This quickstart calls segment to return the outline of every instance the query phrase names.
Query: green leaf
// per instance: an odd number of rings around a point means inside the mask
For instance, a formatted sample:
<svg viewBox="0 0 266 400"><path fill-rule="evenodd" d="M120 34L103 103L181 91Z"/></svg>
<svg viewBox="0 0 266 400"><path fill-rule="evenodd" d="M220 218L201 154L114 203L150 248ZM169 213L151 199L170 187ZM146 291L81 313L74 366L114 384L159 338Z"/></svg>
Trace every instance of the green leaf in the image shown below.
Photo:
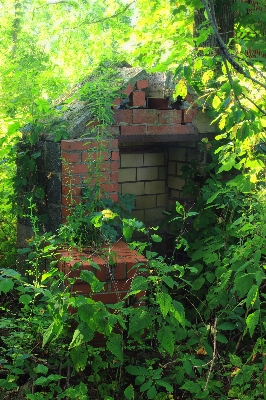
<svg viewBox="0 0 266 400"><path fill-rule="evenodd" d="M186 381L185 383L180 389L186 390L190 392L191 393L196 393L200 391L201 389L200 385L191 381Z"/></svg>
<svg viewBox="0 0 266 400"><path fill-rule="evenodd" d="M139 392L147 391L152 385L152 380L149 380L147 381L141 385L139 390L141 391Z"/></svg>
<svg viewBox="0 0 266 400"><path fill-rule="evenodd" d="M38 373L46 375L48 371L48 367L42 364L38 364L33 370L37 373Z"/></svg>
<svg viewBox="0 0 266 400"><path fill-rule="evenodd" d="M212 102L212 107L213 105L214 109L218 109L220 104L221 104L221 102L218 96L216 95L215 95Z"/></svg>
<svg viewBox="0 0 266 400"><path fill-rule="evenodd" d="M172 289L173 289L173 288L176 283L177 282L173 280L170 276L165 275L162 277L162 281L168 286Z"/></svg>
<svg viewBox="0 0 266 400"><path fill-rule="evenodd" d="M249 291L247 295L246 301L246 305L247 309L251 306L253 307L256 300L258 296L258 289L259 289L257 285L253 285Z"/></svg>
<svg viewBox="0 0 266 400"><path fill-rule="evenodd" d="M241 298L242 297L248 293L253 284L253 280L254 274L252 273L248 274L245 274L241 275L238 277L236 277L234 287L237 291L237 292Z"/></svg>
<svg viewBox="0 0 266 400"><path fill-rule="evenodd" d="M30 295L24 294L25 295L21 295L19 298L19 303L21 303L25 305L26 306L32 301L32 297Z"/></svg>
<svg viewBox="0 0 266 400"><path fill-rule="evenodd" d="M244 332L245 335L248 330L250 334L250 337L252 337L256 327L258 325L260 314L260 310L257 310L251 314L250 313L246 319L246 328Z"/></svg>
<svg viewBox="0 0 266 400"><path fill-rule="evenodd" d="M5 294L9 292L9 291L13 289L14 285L14 281L10 278L1 278L0 281L0 295L2 291L4 294L5 292Z"/></svg>
<svg viewBox="0 0 266 400"><path fill-rule="evenodd" d="M205 282L205 278L202 276L198 277L193 283L192 288L194 291L198 291L203 285Z"/></svg>
<svg viewBox="0 0 266 400"><path fill-rule="evenodd" d="M123 235L126 241L130 240L134 232L134 227L127 224L123 222Z"/></svg>
<svg viewBox="0 0 266 400"><path fill-rule="evenodd" d="M171 309L171 313L180 324L184 327L185 327L186 323L185 315L185 311L183 305L175 300L173 300L172 303Z"/></svg>
<svg viewBox="0 0 266 400"><path fill-rule="evenodd" d="M165 381L161 379L157 379L159 380L156 380L156 384L159 386L160 386L164 387L167 391L168 393L172 393L173 391L174 390L172 385Z"/></svg>
<svg viewBox="0 0 266 400"><path fill-rule="evenodd" d="M236 155L235 154L231 154L222 164L223 165L219 168L218 173L220 173L224 171L228 171L232 169L236 163L235 159L236 157Z"/></svg>
<svg viewBox="0 0 266 400"><path fill-rule="evenodd" d="M134 311L130 316L129 325L129 329L128 334L129 336L136 332L142 333L144 329L149 327L152 321L152 315L148 312L140 308L135 310Z"/></svg>
<svg viewBox="0 0 266 400"><path fill-rule="evenodd" d="M158 331L157 336L160 346L165 350L172 356L174 351L175 338L174 337L173 333L168 325L163 325L161 329Z"/></svg>
<svg viewBox="0 0 266 400"><path fill-rule="evenodd" d="M162 238L158 235L156 234L152 234L151 237L154 242L162 242Z"/></svg>
<svg viewBox="0 0 266 400"><path fill-rule="evenodd" d="M56 374L50 374L49 376L45 377L40 377L35 380L34 383L36 385L44 386L50 383L50 382L57 381L64 378L64 376Z"/></svg>
<svg viewBox="0 0 266 400"><path fill-rule="evenodd" d="M140 375L141 376L149 376L149 372L146 368L138 366L134 366L131 365L127 366L126 365L125 370L130 374L136 376Z"/></svg>
<svg viewBox="0 0 266 400"><path fill-rule="evenodd" d="M70 351L70 355L73 362L74 367L76 371L83 371L85 368L87 364L88 355L89 355L87 350L85 347L81 346L73 348Z"/></svg>
<svg viewBox="0 0 266 400"><path fill-rule="evenodd" d="M221 333L217 333L216 338L218 342L226 344L224 343L228 343L228 338L227 340L226 336L222 335Z"/></svg>
<svg viewBox="0 0 266 400"><path fill-rule="evenodd" d="M103 290L105 283L106 282L102 282L96 278L95 274L91 271L86 270L82 270L80 275L81 279L90 284L92 292L100 292Z"/></svg>
<svg viewBox="0 0 266 400"><path fill-rule="evenodd" d="M148 287L148 283L146 278L142 276L138 276L134 278L131 285L130 292L134 292L135 295L141 291L146 291Z"/></svg>
<svg viewBox="0 0 266 400"><path fill-rule="evenodd" d="M111 333L106 344L106 346L109 351L116 356L118 360L122 362L123 360L123 345L122 336L118 334L112 333Z"/></svg>
<svg viewBox="0 0 266 400"><path fill-rule="evenodd" d="M154 399L155 395L156 397L157 391L155 386L151 386L149 390L147 392L147 398L150 399Z"/></svg>
<svg viewBox="0 0 266 400"><path fill-rule="evenodd" d="M92 329L86 324L85 323L81 323L74 332L71 343L70 342L69 349L80 346L80 345L93 339L94 335L94 333Z"/></svg>
<svg viewBox="0 0 266 400"><path fill-rule="evenodd" d="M164 318L170 310L172 303L172 299L170 295L166 293L162 292L158 292L156 295L156 300L160 308L162 314Z"/></svg>
<svg viewBox="0 0 266 400"><path fill-rule="evenodd" d="M256 250L254 254L254 265L256 269L259 265L259 262L261 258L261 250Z"/></svg>
<svg viewBox="0 0 266 400"><path fill-rule="evenodd" d="M128 400L130 400L134 399L134 389L132 385L130 384L124 391L125 398Z"/></svg>
<svg viewBox="0 0 266 400"><path fill-rule="evenodd" d="M228 322L224 322L222 323L217 326L217 330L234 330L236 329L236 325L234 323Z"/></svg>

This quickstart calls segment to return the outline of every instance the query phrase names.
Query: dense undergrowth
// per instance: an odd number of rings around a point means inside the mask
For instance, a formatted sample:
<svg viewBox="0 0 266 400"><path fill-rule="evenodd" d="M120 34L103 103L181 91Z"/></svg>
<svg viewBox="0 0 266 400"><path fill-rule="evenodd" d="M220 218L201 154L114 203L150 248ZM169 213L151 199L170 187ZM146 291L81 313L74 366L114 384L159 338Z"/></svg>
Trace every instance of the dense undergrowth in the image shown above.
<svg viewBox="0 0 266 400"><path fill-rule="evenodd" d="M266 399L265 378L265 241L266 231L265 188L248 193L242 193L227 180L209 172L208 178L198 193L198 200L192 210L186 211L179 202L169 220L169 228L176 236L176 251L186 251L188 263L180 265L175 261L167 261L152 250L152 240L159 241L159 236L153 230L149 233L143 225L132 220L121 217L121 234L129 241L132 231L129 226L148 234L147 243L141 243L142 250L148 261L148 265L136 265L136 273L126 300L108 306L93 300L93 293L101 291L104 285L94 276L85 271L81 273L83 280L90 284L92 294L89 298L71 293L70 288L73 278L67 280L56 268L56 242L54 236L43 236L38 229L38 220L30 213L33 225L34 236L24 251L28 258L25 274L18 273L12 265L1 269L0 282L1 304L1 327L0 392L2 398L53 399L158 399ZM146 290L145 302L137 308L134 304L134 295ZM99 218L94 228L100 230ZM109 217L114 214L111 206ZM42 271L45 258L46 270ZM134 247L138 247L138 242L133 242Z"/></svg>

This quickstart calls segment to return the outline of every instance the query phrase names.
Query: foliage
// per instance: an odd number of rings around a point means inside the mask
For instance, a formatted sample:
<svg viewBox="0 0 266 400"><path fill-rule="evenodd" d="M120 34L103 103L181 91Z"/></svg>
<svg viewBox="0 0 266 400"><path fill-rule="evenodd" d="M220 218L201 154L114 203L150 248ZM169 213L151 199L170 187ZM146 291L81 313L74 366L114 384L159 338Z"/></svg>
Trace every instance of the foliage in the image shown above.
<svg viewBox="0 0 266 400"><path fill-rule="evenodd" d="M1 335L0 390L11 395L21 386L28 399L78 398L129 399L169 399L181 395L192 399L261 399L266 397L265 382L265 155L265 2L236 0L232 5L234 35L229 43L224 43L217 21L220 5L212 0L166 1L140 1L133 3L109 1L105 4L83 1L16 1L1 3L1 90L0 103L2 128L0 137L1 209L8 215L1 218L0 227L1 251L4 255L0 278L1 312ZM200 178L200 184L193 185L193 193L198 197L195 207L188 211L178 202L168 221L176 240L176 249L187 251L188 263L167 262L151 250L151 240L160 241L159 235L151 234L147 242L131 244L136 248L142 248L148 261L147 267L135 265L137 273L131 284L129 293L123 301L108 306L93 300L93 294L101 291L104 285L93 274L82 272L81 278L90 285L92 296L73 296L70 289L75 280L59 273L55 267L55 238L41 233L34 212L36 198L43 200L44 190L36 184L37 161L40 155L36 147L41 127L38 121L50 121L61 116L53 101L71 84L100 65L98 73L126 56L128 61L155 71L172 70L176 85L175 94L185 98L189 88L195 90L189 105L196 105L212 116L220 131L213 144L206 139L202 143L211 154L212 159L203 175L193 163L183 171L186 179ZM124 217L125 206L116 210L108 199L104 200L96 185L95 194L84 188L84 204L76 208L67 225L62 227L61 234L65 239L81 244L86 234L95 242L95 227L109 242L118 234L130 239L135 228L147 232L137 221ZM21 202L24 214L30 210L34 236L22 252L27 258L25 266L28 276L24 277L7 265L14 262L7 243L14 243L14 225L9 198L14 202L10 181L15 172L15 146L22 134L26 145L19 150L18 173L14 183L17 190L24 188L26 195ZM97 136L102 139L111 120L110 106L115 94L107 90L109 83L104 77L96 82L87 81L80 96L94 105L93 116L99 120ZM194 27L194 12L202 13L204 17L201 25ZM144 303L135 308L133 296L145 294ZM59 125L55 140L66 137L64 127ZM208 37L215 36L217 46L208 48ZM98 336L104 343L103 347L91 344ZM102 101L97 104L99 93L103 94ZM118 226L118 231L113 230L113 223Z"/></svg>

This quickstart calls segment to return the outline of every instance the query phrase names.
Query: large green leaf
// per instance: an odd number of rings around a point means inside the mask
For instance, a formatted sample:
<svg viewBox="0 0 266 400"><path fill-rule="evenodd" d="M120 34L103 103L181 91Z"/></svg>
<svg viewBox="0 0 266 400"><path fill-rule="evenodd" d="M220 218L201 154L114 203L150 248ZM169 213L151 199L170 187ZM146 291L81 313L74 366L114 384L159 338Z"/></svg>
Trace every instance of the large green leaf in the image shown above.
<svg viewBox="0 0 266 400"><path fill-rule="evenodd" d="M107 349L111 351L110 352L116 356L118 360L122 362L123 360L123 342L121 334L120 335L118 334L112 333L108 338L106 345Z"/></svg>
<svg viewBox="0 0 266 400"><path fill-rule="evenodd" d="M128 336L132 335L136 332L142 333L144 329L149 327L152 322L152 316L149 312L139 308L133 311L130 316L129 323L129 327Z"/></svg>
<svg viewBox="0 0 266 400"><path fill-rule="evenodd" d="M158 292L156 295L156 300L160 308L160 309L163 316L164 318L170 310L172 303L172 299L170 295L166 293L162 292Z"/></svg>
<svg viewBox="0 0 266 400"><path fill-rule="evenodd" d="M160 346L165 350L172 356L174 351L174 349L175 339L172 331L169 326L165 325L163 325L161 329L158 331L157 336Z"/></svg>

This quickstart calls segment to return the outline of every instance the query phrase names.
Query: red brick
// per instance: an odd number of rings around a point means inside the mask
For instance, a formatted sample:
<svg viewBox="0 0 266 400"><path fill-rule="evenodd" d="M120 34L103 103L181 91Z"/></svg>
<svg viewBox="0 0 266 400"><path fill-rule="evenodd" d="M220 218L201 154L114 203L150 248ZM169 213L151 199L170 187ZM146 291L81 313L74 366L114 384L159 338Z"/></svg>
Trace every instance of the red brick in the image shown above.
<svg viewBox="0 0 266 400"><path fill-rule="evenodd" d="M116 193L112 193L111 195L110 193L110 198L111 198L113 202L118 202L118 194Z"/></svg>
<svg viewBox="0 0 266 400"><path fill-rule="evenodd" d="M71 213L71 209L68 207L62 207L61 210L62 216L65 217L69 216Z"/></svg>
<svg viewBox="0 0 266 400"><path fill-rule="evenodd" d="M119 135L120 132L119 127L113 126L109 127L107 127L104 129L104 133L107 134L113 135L114 136Z"/></svg>
<svg viewBox="0 0 266 400"><path fill-rule="evenodd" d="M114 115L114 120L116 124L124 123L129 124L133 123L132 122L132 110L115 110Z"/></svg>
<svg viewBox="0 0 266 400"><path fill-rule="evenodd" d="M80 174L87 173L88 171L88 165L86 164L74 164L73 167L73 173L76 174Z"/></svg>
<svg viewBox="0 0 266 400"><path fill-rule="evenodd" d="M160 109L167 110L169 105L169 100L165 98L147 98L147 108L152 109Z"/></svg>
<svg viewBox="0 0 266 400"><path fill-rule="evenodd" d="M112 172L111 175L111 182L118 182L118 171L114 171L116 172Z"/></svg>
<svg viewBox="0 0 266 400"><path fill-rule="evenodd" d="M172 125L172 134L189 134L196 133L195 128L194 129L193 125Z"/></svg>
<svg viewBox="0 0 266 400"><path fill-rule="evenodd" d="M128 292L130 288L131 284L131 280L127 279L128 280L122 279L124 280L115 281L111 281L110 291L113 292L122 291L126 291Z"/></svg>
<svg viewBox="0 0 266 400"><path fill-rule="evenodd" d="M61 143L61 149L64 150L72 151L79 150L84 150L90 148L90 143L78 140L62 140Z"/></svg>
<svg viewBox="0 0 266 400"><path fill-rule="evenodd" d="M132 125L130 126L121 126L121 135L145 135L146 133L146 126L144 125Z"/></svg>
<svg viewBox="0 0 266 400"><path fill-rule="evenodd" d="M118 190L118 183L109 184L111 183L105 184L105 183L101 185L101 189L106 191L107 192L117 192Z"/></svg>
<svg viewBox="0 0 266 400"><path fill-rule="evenodd" d="M66 162L71 163L75 163L79 162L79 153L62 153L62 157L65 161Z"/></svg>
<svg viewBox="0 0 266 400"><path fill-rule="evenodd" d="M171 129L171 125L162 125L160 126L148 126L147 129L148 129L147 134L171 134L172 130Z"/></svg>
<svg viewBox="0 0 266 400"><path fill-rule="evenodd" d="M197 109L188 109L190 110L185 110L184 113L184 122L187 123L191 123L193 119L196 115L198 111Z"/></svg>
<svg viewBox="0 0 266 400"><path fill-rule="evenodd" d="M121 101L122 103L122 98L120 97L118 98L116 98L116 99L112 101L112 106L116 106L120 105Z"/></svg>
<svg viewBox="0 0 266 400"><path fill-rule="evenodd" d="M157 121L157 111L153 109L134 109L133 112L133 123L136 124L155 124Z"/></svg>
<svg viewBox="0 0 266 400"><path fill-rule="evenodd" d="M126 263L123 258L119 257L117 257L117 263L114 267L114 279L117 280L121 280L125 279L127 275L126 274Z"/></svg>
<svg viewBox="0 0 266 400"><path fill-rule="evenodd" d="M160 111L159 112L159 123L162 124L180 124L182 121L182 110L162 110Z"/></svg>
<svg viewBox="0 0 266 400"><path fill-rule="evenodd" d="M82 192L82 189L76 186L62 186L62 194L66 195L70 195L71 194L73 196L80 196Z"/></svg>
<svg viewBox="0 0 266 400"><path fill-rule="evenodd" d="M110 167L111 171L118 171L119 165L120 164L116 161L112 161Z"/></svg>
<svg viewBox="0 0 266 400"><path fill-rule="evenodd" d="M67 196L62 196L62 205L65 206L70 207L68 206L73 206L80 203L80 199L79 197L71 196L73 197Z"/></svg>
<svg viewBox="0 0 266 400"><path fill-rule="evenodd" d="M97 160L102 159L100 160L108 161L111 155L109 152L107 152L103 151L101 152L97 150L94 152L82 152L82 162L86 162L88 163L92 160Z"/></svg>
<svg viewBox="0 0 266 400"><path fill-rule="evenodd" d="M118 150L116 151L112 151L111 161L112 160L119 160L120 158L119 151Z"/></svg>
<svg viewBox="0 0 266 400"><path fill-rule="evenodd" d="M144 89L148 87L149 87L149 85L148 80L139 80L141 81L137 81L136 86L137 89Z"/></svg>
<svg viewBox="0 0 266 400"><path fill-rule="evenodd" d="M132 85L130 84L128 84L124 90L123 89L122 94L126 94L128 96L132 93L134 89Z"/></svg>
<svg viewBox="0 0 266 400"><path fill-rule="evenodd" d="M114 245L112 250L116 249L115 250L115 251L118 250L125 249L129 249L128 245L123 241L119 240L121 241L119 241Z"/></svg>
<svg viewBox="0 0 266 400"><path fill-rule="evenodd" d="M127 292L123 292L114 293L110 292L106 293L101 293L93 294L92 296L93 300L97 302L100 301L104 304L114 304L120 301L121 300L126 296Z"/></svg>
<svg viewBox="0 0 266 400"><path fill-rule="evenodd" d="M79 176L74 176L67 174L62 174L62 185L79 185L81 183L80 178Z"/></svg>
<svg viewBox="0 0 266 400"><path fill-rule="evenodd" d="M198 107L197 106L196 102L197 96L195 95L189 94L187 95L185 100L189 103L192 108Z"/></svg>
<svg viewBox="0 0 266 400"><path fill-rule="evenodd" d="M110 182L110 173L108 172L103 173L103 171L100 176L99 175L98 179L100 182L101 183Z"/></svg>
<svg viewBox="0 0 266 400"><path fill-rule="evenodd" d="M145 92L142 92L134 91L130 94L129 101L129 105L135 107L145 107L146 103L145 98Z"/></svg>
<svg viewBox="0 0 266 400"><path fill-rule="evenodd" d="M96 127L99 123L99 121L97 120L89 120L88 122L87 120L86 126L91 130Z"/></svg>

